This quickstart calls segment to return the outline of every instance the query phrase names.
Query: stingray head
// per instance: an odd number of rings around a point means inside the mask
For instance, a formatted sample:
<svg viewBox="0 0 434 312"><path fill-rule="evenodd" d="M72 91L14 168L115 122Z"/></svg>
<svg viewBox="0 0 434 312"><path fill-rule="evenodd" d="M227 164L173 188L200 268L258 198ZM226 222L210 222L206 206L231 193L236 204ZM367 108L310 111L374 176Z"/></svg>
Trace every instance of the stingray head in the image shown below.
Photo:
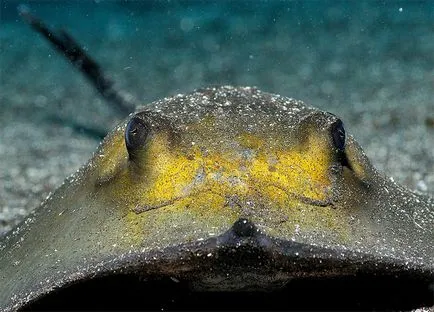
<svg viewBox="0 0 434 312"><path fill-rule="evenodd" d="M335 115L312 108L299 101L261 92L255 89L223 87L203 90L158 101L137 111L108 135L88 164L72 177L7 238L0 257L0 296L8 308L18 307L65 286L99 276L122 273L139 275L147 279L167 277L186 282L191 289L220 291L243 290L267 290L282 287L292 280L364 275L415 276L425 281L433 278L433 204L431 199L419 196L381 177L372 166L357 143L345 133L343 122Z"/></svg>
<svg viewBox="0 0 434 312"><path fill-rule="evenodd" d="M258 230L265 232L304 233L319 233L331 240L345 240L348 230L348 224L341 214L350 212L339 209L340 194L338 185L342 183L344 167L348 164L345 153L345 133L342 122L334 115L318 111L307 112L298 116L295 122L283 114L277 116L262 112L256 107L247 112L245 107L239 106L227 111L208 111L196 120L187 116L176 119L161 113L146 109L132 116L124 127L120 127L102 146L92 165L95 177L94 192L100 194L107 206L115 206L124 213L125 233L131 234L132 243L151 249L163 243L169 245L191 242L225 232L240 218L245 218L254 223ZM281 118L280 124L273 118ZM164 228L165 235L160 234Z"/></svg>

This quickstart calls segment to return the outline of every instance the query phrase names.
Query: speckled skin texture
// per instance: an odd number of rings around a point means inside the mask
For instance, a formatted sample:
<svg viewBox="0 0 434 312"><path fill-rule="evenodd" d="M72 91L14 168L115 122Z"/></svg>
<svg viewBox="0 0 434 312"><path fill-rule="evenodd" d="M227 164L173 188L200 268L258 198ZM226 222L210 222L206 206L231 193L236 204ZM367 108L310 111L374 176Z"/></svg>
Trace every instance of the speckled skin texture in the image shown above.
<svg viewBox="0 0 434 312"><path fill-rule="evenodd" d="M206 89L157 101L137 111L108 135L90 161L71 177L26 220L6 236L0 247L0 301L2 310L14 310L70 283L116 272L131 272L146 276L170 276L191 281L194 289L216 290L265 289L282 285L291 278L313 276L339 276L358 273L403 276L411 275L426 281L434 279L434 202L432 198L416 194L381 176L370 163L357 143L350 135L342 152L334 145L332 129L338 120L336 116L316 109L298 101L248 88L219 87ZM134 158L129 154L124 143L125 126L131 118L139 118L148 129L143 142L134 148ZM248 258L246 263L232 264L229 249Z"/></svg>

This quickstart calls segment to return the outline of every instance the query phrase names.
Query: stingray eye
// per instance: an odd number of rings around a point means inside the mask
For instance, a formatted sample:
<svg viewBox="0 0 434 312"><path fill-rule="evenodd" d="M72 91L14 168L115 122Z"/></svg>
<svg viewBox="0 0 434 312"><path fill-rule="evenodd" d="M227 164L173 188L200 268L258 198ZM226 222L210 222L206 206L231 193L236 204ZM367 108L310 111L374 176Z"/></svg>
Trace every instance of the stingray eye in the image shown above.
<svg viewBox="0 0 434 312"><path fill-rule="evenodd" d="M333 141L333 143L336 149L340 152L344 152L345 146L345 131L343 123L340 119L338 119L332 124L331 129L331 133Z"/></svg>
<svg viewBox="0 0 434 312"><path fill-rule="evenodd" d="M139 151L144 147L150 132L150 127L145 121L135 115L128 123L126 127L125 134L125 142L127 150L129 154L130 159L134 157L137 153Z"/></svg>

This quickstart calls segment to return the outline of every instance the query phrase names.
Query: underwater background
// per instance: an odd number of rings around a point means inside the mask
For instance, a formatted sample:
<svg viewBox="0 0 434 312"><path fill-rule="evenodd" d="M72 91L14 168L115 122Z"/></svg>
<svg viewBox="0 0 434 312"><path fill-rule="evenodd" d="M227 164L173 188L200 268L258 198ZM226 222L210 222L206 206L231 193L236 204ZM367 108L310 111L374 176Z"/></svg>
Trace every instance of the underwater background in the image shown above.
<svg viewBox="0 0 434 312"><path fill-rule="evenodd" d="M18 16L17 7L23 5L50 26L64 29L71 34L114 80L119 88L129 93L145 105L151 101L211 85L257 86L261 90L295 98L340 116L344 122L348 133L354 135L377 168L400 183L422 193L434 195L434 1L102 1L22 1L0 0L0 236L17 224L69 175L75 171L91 157L101 139L93 133L85 130L86 126L106 132L127 116L121 116L105 103L84 77Z"/></svg>

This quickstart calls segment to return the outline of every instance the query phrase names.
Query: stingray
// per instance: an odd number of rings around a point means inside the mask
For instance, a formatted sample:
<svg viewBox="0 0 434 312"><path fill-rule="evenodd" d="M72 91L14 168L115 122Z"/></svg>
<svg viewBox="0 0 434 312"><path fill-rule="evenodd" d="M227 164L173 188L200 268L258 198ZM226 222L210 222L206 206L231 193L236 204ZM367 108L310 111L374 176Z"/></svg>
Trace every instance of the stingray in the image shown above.
<svg viewBox="0 0 434 312"><path fill-rule="evenodd" d="M346 302L348 295L359 309L368 295L385 301L388 308L412 308L433 305L434 257L434 200L397 184L377 171L354 138L345 132L344 123L335 115L315 108L301 101L247 87L222 86L201 89L189 94L172 96L138 108L106 136L92 158L0 242L0 308L5 311L25 309L39 303L61 301L69 307L85 299L116 303L126 309L132 299L140 309L168 307L177 300L191 307L201 301L204 307L236 308L245 307L258 308L261 302L267 302L268 307L281 308L311 306L301 295L308 293L312 300L325 300L331 296L335 302ZM83 305L88 308L93 306L90 301Z"/></svg>

